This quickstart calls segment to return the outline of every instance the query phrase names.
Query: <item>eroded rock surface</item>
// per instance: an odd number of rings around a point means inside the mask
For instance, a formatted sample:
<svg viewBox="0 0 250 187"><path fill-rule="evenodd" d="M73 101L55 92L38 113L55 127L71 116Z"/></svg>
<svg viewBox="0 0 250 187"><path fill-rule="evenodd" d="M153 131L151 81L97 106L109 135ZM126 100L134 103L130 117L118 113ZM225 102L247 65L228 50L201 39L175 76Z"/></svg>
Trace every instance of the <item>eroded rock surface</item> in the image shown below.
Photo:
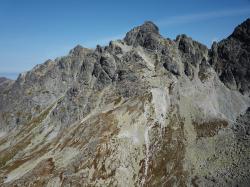
<svg viewBox="0 0 250 187"><path fill-rule="evenodd" d="M211 62L215 68L221 80L225 85L231 89L236 89L243 93L249 94L250 86L250 28L250 19L248 19L240 25L236 27L233 33L227 38L218 43L219 44L214 43L212 47L212 58Z"/></svg>
<svg viewBox="0 0 250 187"><path fill-rule="evenodd" d="M107 47L98 46L93 50L78 45L66 56L47 61L20 75L16 81L0 81L0 186L7 186L196 186L249 186L250 182L249 158L250 148L249 136L250 132L249 123L250 119L249 76L250 65L249 58L249 32L250 24L249 19L236 28L232 35L209 48L185 35L180 35L174 40L167 39L160 35L158 27L149 21L129 31L123 40L111 41Z"/></svg>

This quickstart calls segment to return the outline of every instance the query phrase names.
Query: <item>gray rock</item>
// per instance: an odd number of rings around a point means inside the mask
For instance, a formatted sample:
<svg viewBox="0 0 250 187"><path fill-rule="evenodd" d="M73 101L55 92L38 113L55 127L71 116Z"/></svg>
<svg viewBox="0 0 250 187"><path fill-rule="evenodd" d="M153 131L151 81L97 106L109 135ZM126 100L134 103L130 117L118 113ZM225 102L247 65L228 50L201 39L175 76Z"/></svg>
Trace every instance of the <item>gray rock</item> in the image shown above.
<svg viewBox="0 0 250 187"><path fill-rule="evenodd" d="M156 25L149 21L147 21L142 25L133 29L129 32L126 35L124 39L125 42L129 45L137 46L139 45L146 48L151 50L155 50L158 49L159 43L161 36L160 36L158 27Z"/></svg>
<svg viewBox="0 0 250 187"><path fill-rule="evenodd" d="M231 89L238 89L241 93L245 94L249 94L250 84L250 49L249 45L250 31L250 22L248 18L247 20L237 27L234 31L228 38L223 40L217 44L213 44L211 51L211 57L212 55L211 63L214 67L218 73L221 80Z"/></svg>
<svg viewBox="0 0 250 187"><path fill-rule="evenodd" d="M16 81L0 79L0 186L78 186L83 184L87 186L232 186L240 185L249 186L249 142L250 100L247 94L249 83L249 20L237 27L231 36L221 42L213 44L211 49L185 35L180 35L174 40L164 38L160 35L158 27L149 21L129 31L124 39L110 42L108 46L98 46L93 50L78 45L66 56L47 61L20 75Z"/></svg>
<svg viewBox="0 0 250 187"><path fill-rule="evenodd" d="M180 75L180 74L179 70L178 65L171 62L165 62L163 65L165 69L166 69L175 75Z"/></svg>

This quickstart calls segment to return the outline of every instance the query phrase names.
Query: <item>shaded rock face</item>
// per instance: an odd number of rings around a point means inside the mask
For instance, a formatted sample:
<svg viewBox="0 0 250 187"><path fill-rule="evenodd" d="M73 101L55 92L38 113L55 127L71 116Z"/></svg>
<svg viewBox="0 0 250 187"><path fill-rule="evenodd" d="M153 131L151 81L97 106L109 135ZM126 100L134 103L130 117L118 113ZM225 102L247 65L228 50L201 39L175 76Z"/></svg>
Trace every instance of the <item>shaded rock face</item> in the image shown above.
<svg viewBox="0 0 250 187"><path fill-rule="evenodd" d="M211 51L212 57L211 63L215 68L222 82L231 89L235 89L238 90L242 93L249 93L250 87L250 68L249 70L250 62L250 19L247 20L235 28L234 32L226 39L223 40L217 44L213 44Z"/></svg>
<svg viewBox="0 0 250 187"><path fill-rule="evenodd" d="M14 81L11 80L4 77L0 77L0 93L1 95L4 91L4 90L8 88L8 86L10 86Z"/></svg>
<svg viewBox="0 0 250 187"><path fill-rule="evenodd" d="M158 27L153 23L149 21L147 21L142 25L133 29L129 32L126 35L124 39L125 43L129 45L137 46L139 45L148 49L155 50L159 47L161 46L159 44L160 40L160 36Z"/></svg>
<svg viewBox="0 0 250 187"><path fill-rule="evenodd" d="M66 56L53 60L49 60L20 75L16 81L0 80L0 186L145 186L250 186L249 173L249 108L250 104L249 93L249 19L236 28L231 36L208 49L202 44L185 35L180 35L174 40L166 39L160 35L158 27L153 22L146 22L128 32L123 40L111 41L107 47L98 46L93 50L78 45Z"/></svg>

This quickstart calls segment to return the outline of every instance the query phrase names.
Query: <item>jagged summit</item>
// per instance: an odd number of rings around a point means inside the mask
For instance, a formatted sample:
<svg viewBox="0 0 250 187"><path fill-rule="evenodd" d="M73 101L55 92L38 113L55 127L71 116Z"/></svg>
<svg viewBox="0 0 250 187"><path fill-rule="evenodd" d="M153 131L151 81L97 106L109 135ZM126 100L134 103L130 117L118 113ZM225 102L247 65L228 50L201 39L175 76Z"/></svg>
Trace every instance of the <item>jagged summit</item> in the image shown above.
<svg viewBox="0 0 250 187"><path fill-rule="evenodd" d="M218 74L220 78L225 84L227 86L232 89L238 90L242 93L246 94L250 93L250 39L250 19L248 19L236 27L233 33L227 38L217 43L212 46L211 54L212 58L211 59L211 63L214 67Z"/></svg>
<svg viewBox="0 0 250 187"><path fill-rule="evenodd" d="M155 34L159 34L159 28L151 21L145 21L143 24L134 28L127 33L127 35L131 35L146 34L150 34L154 33ZM126 37L125 37L126 39L128 38Z"/></svg>
<svg viewBox="0 0 250 187"><path fill-rule="evenodd" d="M128 45L132 45L136 46L139 45L144 46L144 47L153 49L156 47L153 43L158 40L160 36L158 27L152 22L150 21L146 21L145 23L140 26L134 28L126 34L124 40Z"/></svg>
<svg viewBox="0 0 250 187"><path fill-rule="evenodd" d="M249 18L242 23L236 27L234 31L230 37L232 37L237 39L241 41L241 42L245 42L249 44L247 45L250 45L250 20Z"/></svg>
<svg viewBox="0 0 250 187"><path fill-rule="evenodd" d="M87 49L79 45L72 49L68 55L38 65L26 73L21 74L16 81L4 81L0 85L0 186L6 187L13 186L129 186L250 186L249 171L250 156L248 151L250 139L250 84L250 61L248 36L249 20L234 31L234 35L214 44L211 50L189 37L180 34L175 40L167 39L160 35L158 27L151 22L146 22L128 32L123 40L112 41L106 46L98 46L94 49Z"/></svg>
<svg viewBox="0 0 250 187"><path fill-rule="evenodd" d="M144 33L148 32L152 33L159 34L159 28L151 21L145 21L142 25L138 27L140 32L144 32Z"/></svg>
<svg viewBox="0 0 250 187"><path fill-rule="evenodd" d="M69 55L72 56L82 56L92 51L93 50L84 47L80 45L75 46L71 51L70 49Z"/></svg>

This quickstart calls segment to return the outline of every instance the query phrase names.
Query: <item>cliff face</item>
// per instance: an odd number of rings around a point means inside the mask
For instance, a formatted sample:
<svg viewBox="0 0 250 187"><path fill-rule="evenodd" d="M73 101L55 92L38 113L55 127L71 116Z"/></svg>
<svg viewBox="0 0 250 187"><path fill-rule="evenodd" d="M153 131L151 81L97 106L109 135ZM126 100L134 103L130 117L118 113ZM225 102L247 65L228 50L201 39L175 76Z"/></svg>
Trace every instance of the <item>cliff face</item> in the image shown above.
<svg viewBox="0 0 250 187"><path fill-rule="evenodd" d="M112 41L107 47L98 46L94 51L77 45L67 56L48 61L19 76L15 82L9 82L6 86L0 87L0 182L1 186L117 186L221 186L250 185L249 124L250 119L249 78L250 63L249 58L249 32L250 24L249 19L236 28L232 35L218 43L213 45L211 50L183 34L174 40L166 39L160 35L158 27L151 22L146 22L128 32L123 40Z"/></svg>
<svg viewBox="0 0 250 187"><path fill-rule="evenodd" d="M243 93L249 94L250 86L250 68L249 70L250 64L250 19L248 19L243 23L235 28L234 32L226 39L223 40L217 44L215 43L213 44L211 52L212 56L211 62L214 66L221 80L225 85L231 89L235 89Z"/></svg>

